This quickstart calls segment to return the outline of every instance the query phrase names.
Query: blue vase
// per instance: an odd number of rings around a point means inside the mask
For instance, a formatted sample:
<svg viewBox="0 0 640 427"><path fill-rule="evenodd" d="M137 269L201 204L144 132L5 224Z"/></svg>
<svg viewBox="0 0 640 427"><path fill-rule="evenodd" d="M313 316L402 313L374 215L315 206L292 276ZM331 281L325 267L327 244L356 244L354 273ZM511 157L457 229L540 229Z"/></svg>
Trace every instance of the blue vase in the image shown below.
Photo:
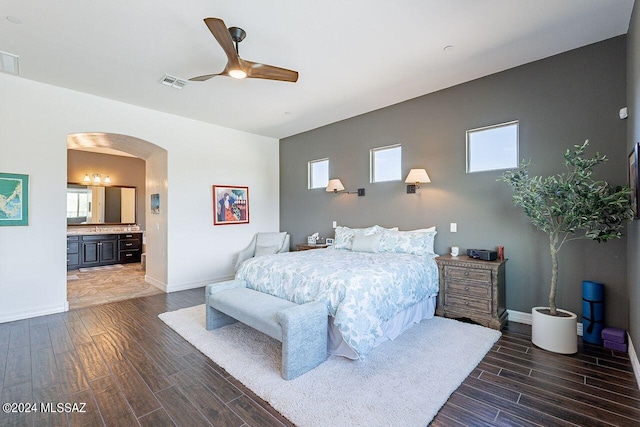
<svg viewBox="0 0 640 427"><path fill-rule="evenodd" d="M604 284L591 281L582 281L582 312L583 334L583 341L600 345L603 343L601 333L604 327Z"/></svg>

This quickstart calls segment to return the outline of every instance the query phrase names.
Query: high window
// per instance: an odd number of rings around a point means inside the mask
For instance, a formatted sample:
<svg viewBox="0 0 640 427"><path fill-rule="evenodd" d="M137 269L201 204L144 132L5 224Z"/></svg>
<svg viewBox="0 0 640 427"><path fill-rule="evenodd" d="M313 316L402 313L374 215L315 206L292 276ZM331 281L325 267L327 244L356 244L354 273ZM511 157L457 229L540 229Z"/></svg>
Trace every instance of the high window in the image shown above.
<svg viewBox="0 0 640 427"><path fill-rule="evenodd" d="M326 188L328 184L329 178L329 159L325 158L311 161L308 162L308 189L322 188Z"/></svg>
<svg viewBox="0 0 640 427"><path fill-rule="evenodd" d="M518 143L519 121L511 121L513 122L504 123L466 131L467 173L514 168L518 166Z"/></svg>
<svg viewBox="0 0 640 427"><path fill-rule="evenodd" d="M373 183L380 182L401 180L401 147L400 143L395 145L388 146L372 149L370 151L370 181Z"/></svg>

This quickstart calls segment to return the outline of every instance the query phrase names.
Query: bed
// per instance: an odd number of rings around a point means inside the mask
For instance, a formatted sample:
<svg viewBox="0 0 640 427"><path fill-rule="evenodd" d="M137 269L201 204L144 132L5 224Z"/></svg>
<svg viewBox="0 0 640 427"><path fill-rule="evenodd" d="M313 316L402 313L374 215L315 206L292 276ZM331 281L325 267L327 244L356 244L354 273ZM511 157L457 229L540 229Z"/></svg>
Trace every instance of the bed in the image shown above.
<svg viewBox="0 0 640 427"><path fill-rule="evenodd" d="M235 278L245 280L248 287L269 294L300 304L312 301L321 301L326 303L329 314L329 353L355 359L364 359L373 348L382 342L394 338L415 323L433 316L435 309L435 300L438 290L438 272L433 251L433 239L435 232L422 230L407 232L377 228L357 229L347 229L347 236L341 235L344 231L337 227L335 246L328 248L261 256L242 263Z"/></svg>

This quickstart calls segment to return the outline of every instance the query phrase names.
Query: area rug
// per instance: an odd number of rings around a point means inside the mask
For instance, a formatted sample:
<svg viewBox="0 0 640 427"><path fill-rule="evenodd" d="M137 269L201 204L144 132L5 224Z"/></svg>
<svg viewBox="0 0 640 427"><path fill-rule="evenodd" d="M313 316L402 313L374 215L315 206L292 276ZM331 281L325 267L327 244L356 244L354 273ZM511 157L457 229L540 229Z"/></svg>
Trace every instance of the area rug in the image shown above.
<svg viewBox="0 0 640 427"><path fill-rule="evenodd" d="M158 315L162 320L184 338L298 426L425 426L431 421L441 407L501 336L500 332L483 327L438 317L424 321L414 326L393 341L388 341L373 349L364 361L353 361L333 356L316 368L291 381L284 381L280 375L281 354L279 342L240 323L207 332L205 326L205 306L201 305Z"/></svg>

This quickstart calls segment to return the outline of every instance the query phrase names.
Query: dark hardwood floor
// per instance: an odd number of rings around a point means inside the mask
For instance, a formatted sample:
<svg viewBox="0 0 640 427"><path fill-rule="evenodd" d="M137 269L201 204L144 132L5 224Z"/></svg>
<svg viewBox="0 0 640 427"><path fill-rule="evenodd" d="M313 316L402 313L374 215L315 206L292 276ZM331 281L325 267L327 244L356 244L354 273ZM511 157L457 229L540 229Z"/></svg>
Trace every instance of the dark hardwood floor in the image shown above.
<svg viewBox="0 0 640 427"><path fill-rule="evenodd" d="M185 341L157 318L157 314L203 303L203 293L200 289L151 296L75 310L65 313L0 324L0 399L3 404L12 402L35 403L38 412L7 414L0 412L0 426L173 426L288 426L292 424ZM553 426L640 425L640 395L627 355L605 350L596 346L581 344L579 354L571 356L556 355L534 348L530 342L530 326L509 322L501 339L449 400L432 422L434 426L530 425ZM60 409L83 409L84 412L43 412L41 403L56 406L57 402L70 404Z"/></svg>

